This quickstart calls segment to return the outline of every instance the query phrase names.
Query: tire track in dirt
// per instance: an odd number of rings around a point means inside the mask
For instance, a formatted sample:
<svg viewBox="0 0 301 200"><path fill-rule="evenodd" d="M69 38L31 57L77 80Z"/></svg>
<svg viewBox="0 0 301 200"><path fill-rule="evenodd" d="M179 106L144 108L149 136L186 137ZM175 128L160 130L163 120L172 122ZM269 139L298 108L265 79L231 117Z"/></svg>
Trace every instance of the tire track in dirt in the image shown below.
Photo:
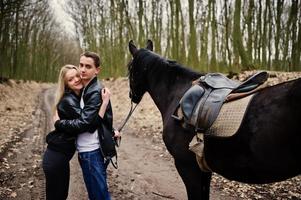
<svg viewBox="0 0 301 200"><path fill-rule="evenodd" d="M45 137L44 136L47 129L46 124L47 119L43 105L45 90L44 90L39 97L37 106L33 115L33 120L31 126L23 132L18 134L18 139L13 141L1 155L1 170L0 174L1 180L1 186L5 192L1 194L0 199L4 199L8 200L12 199L16 200L33 199L45 199L45 194L44 190L45 184L43 172L41 166L42 157L41 156L44 150Z"/></svg>

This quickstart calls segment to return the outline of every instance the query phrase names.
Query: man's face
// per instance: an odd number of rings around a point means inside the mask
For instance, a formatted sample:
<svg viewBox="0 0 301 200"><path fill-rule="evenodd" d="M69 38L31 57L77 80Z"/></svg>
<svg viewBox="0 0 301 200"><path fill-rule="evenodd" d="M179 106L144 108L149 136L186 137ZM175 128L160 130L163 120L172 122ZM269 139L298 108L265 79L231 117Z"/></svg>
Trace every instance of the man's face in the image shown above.
<svg viewBox="0 0 301 200"><path fill-rule="evenodd" d="M80 59L79 68L81 77L84 82L87 82L94 78L99 72L100 71L100 67L96 67L93 59L89 57L81 56Z"/></svg>

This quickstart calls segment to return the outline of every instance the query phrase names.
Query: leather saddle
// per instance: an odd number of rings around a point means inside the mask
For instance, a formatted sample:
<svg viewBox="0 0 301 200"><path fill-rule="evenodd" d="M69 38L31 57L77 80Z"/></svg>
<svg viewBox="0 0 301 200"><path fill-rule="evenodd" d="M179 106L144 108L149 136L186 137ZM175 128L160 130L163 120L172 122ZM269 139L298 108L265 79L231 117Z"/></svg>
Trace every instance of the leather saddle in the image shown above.
<svg viewBox="0 0 301 200"><path fill-rule="evenodd" d="M206 133L216 119L219 113L222 106L225 102L230 101L241 98L253 93L258 90L259 86L263 84L267 80L268 76L268 72L258 72L243 82L234 81L219 73L209 73L204 76L202 76L194 82L194 84L187 90L181 99L177 108L172 117L183 122L184 127L194 128L196 132Z"/></svg>

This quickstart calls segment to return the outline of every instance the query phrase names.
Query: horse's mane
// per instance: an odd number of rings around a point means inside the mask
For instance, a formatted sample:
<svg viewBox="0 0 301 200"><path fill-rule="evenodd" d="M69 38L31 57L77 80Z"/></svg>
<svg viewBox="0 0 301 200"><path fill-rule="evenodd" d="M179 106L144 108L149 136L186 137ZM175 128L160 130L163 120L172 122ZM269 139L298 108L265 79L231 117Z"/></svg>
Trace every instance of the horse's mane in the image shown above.
<svg viewBox="0 0 301 200"><path fill-rule="evenodd" d="M168 79L171 84L175 81L179 79L183 79L194 80L204 74L202 74L186 67L173 60L170 60L163 57L153 52L146 49L140 49L135 56L135 65L139 66L143 66L146 67L142 70L146 70L154 76L158 77L159 76L164 76L164 79Z"/></svg>

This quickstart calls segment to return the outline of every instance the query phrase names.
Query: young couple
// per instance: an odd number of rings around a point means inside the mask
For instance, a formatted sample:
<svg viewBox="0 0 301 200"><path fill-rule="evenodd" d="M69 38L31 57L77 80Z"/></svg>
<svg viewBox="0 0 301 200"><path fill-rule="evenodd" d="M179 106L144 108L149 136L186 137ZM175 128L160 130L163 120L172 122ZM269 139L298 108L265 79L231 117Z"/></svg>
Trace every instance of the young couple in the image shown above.
<svg viewBox="0 0 301 200"><path fill-rule="evenodd" d="M59 75L58 86L55 104L56 113L54 117L55 126L55 130L49 133L46 138L48 145L43 158L43 168L46 179L46 196L47 200L63 200L67 199L68 195L70 172L69 162L77 149L78 152L78 158L82 171L89 198L91 200L109 200L110 196L108 189L106 177L106 169L111 157L116 155L115 145L113 137L119 137L121 133L113 130L112 125L113 116L110 101L110 91L101 84L97 79L97 75L100 71L100 59L98 55L92 52L85 52L80 57L80 62L79 67L68 65L63 66Z"/></svg>

